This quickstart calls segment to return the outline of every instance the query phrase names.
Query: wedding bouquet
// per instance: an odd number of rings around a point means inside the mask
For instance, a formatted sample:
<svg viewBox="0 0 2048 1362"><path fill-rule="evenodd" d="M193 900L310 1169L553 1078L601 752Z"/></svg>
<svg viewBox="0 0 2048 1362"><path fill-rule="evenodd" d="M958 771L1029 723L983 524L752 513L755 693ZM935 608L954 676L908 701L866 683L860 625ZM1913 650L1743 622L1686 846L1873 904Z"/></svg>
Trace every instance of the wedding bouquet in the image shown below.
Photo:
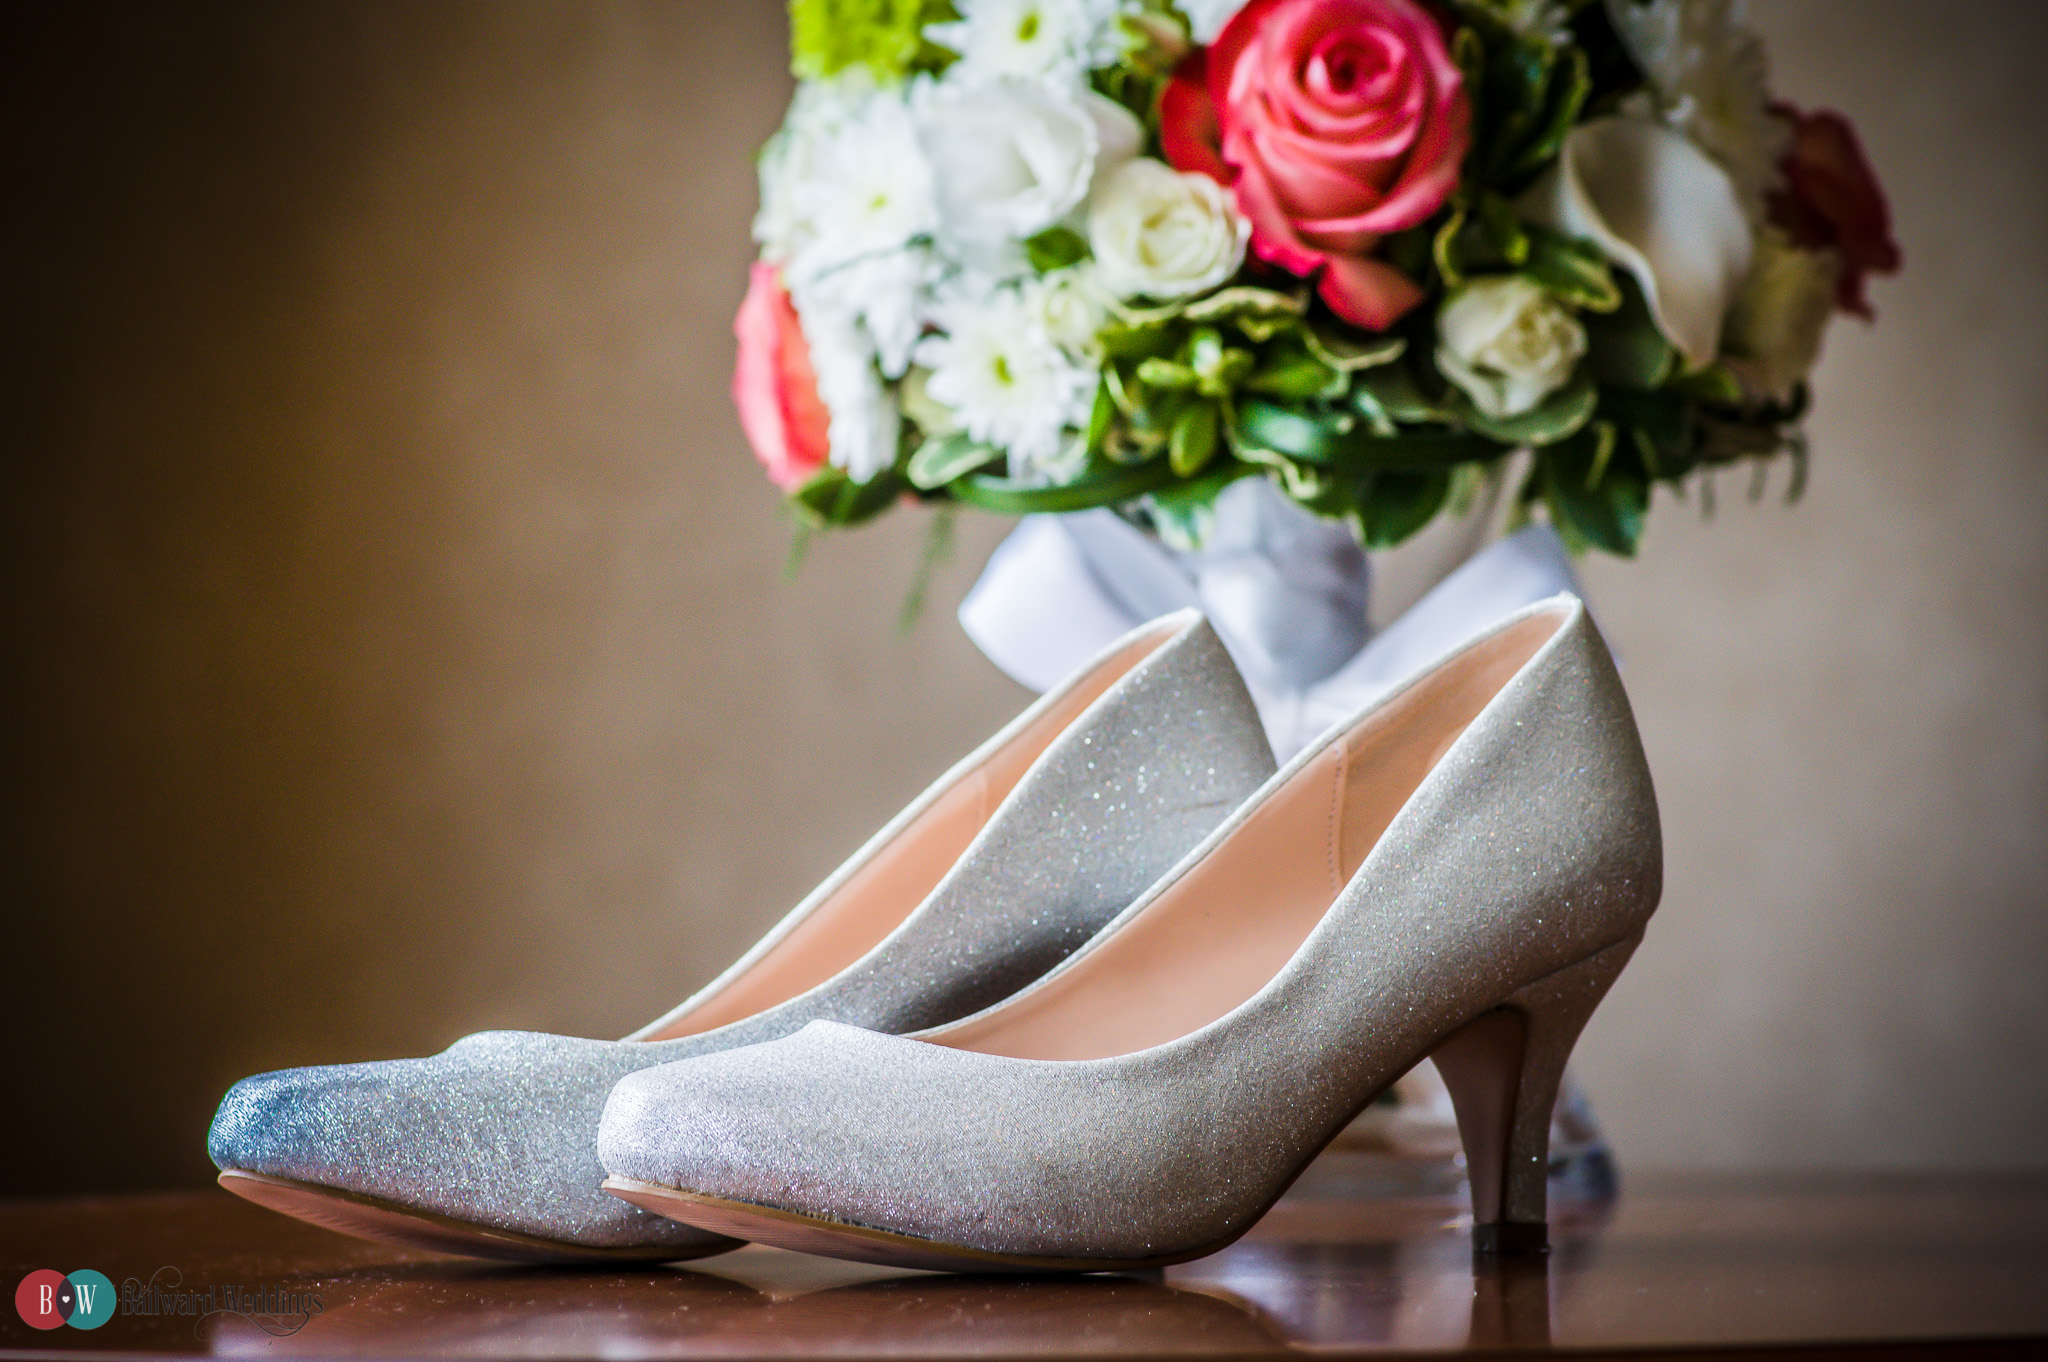
<svg viewBox="0 0 2048 1362"><path fill-rule="evenodd" d="M1898 268L1884 197L1846 121L1774 100L1761 47L1731 0L792 0L795 100L760 160L759 258L737 320L736 404L756 456L812 523L856 524L909 497L1016 513L1114 506L1175 545L1199 545L1213 499L1235 479L1264 476L1308 512L1348 524L1366 547L1395 544L1519 463L1518 507L1545 515L1571 546L1633 551L1655 483L1787 453L1801 482L1806 381L1832 311L1869 315L1864 278Z"/></svg>

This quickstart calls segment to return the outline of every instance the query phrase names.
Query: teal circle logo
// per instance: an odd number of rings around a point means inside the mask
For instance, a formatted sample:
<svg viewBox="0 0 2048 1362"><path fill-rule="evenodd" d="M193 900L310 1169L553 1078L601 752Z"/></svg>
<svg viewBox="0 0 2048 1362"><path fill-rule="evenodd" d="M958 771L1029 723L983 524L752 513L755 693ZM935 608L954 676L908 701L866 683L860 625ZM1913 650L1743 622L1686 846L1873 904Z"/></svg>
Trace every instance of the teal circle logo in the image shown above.
<svg viewBox="0 0 2048 1362"><path fill-rule="evenodd" d="M67 1281L73 1297L71 1313L66 1322L73 1328L89 1330L98 1328L115 1314L116 1296L114 1285L106 1276L95 1270L81 1269L68 1274Z"/></svg>

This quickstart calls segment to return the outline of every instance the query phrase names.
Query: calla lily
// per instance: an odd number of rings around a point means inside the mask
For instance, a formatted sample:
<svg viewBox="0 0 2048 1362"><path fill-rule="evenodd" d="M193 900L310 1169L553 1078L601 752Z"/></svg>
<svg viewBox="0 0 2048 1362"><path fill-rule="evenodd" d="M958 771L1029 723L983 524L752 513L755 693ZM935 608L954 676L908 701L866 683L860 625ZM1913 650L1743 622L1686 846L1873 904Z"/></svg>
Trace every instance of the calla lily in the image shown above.
<svg viewBox="0 0 2048 1362"><path fill-rule="evenodd" d="M1614 264L1628 271L1641 287L1656 325L1691 368L1703 367L1717 358L1724 319L1751 266L1752 232L1727 172L1680 133L1647 118L1609 117L1577 125L1566 138L1558 159L1517 205L1523 217L1538 225L1594 242Z"/></svg>

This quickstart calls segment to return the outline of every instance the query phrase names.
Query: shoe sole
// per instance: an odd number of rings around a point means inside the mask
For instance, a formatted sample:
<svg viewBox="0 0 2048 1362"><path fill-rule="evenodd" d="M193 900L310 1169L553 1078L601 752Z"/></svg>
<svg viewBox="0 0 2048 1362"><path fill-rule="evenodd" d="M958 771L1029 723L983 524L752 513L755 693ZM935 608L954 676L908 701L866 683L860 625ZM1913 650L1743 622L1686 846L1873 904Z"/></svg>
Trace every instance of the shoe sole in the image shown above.
<svg viewBox="0 0 2048 1362"><path fill-rule="evenodd" d="M949 1272L1030 1274L1143 1271L1198 1259L1226 1248L1237 1236L1187 1252L1139 1259L1072 1259L993 1253L696 1193L622 1177L607 1177L601 1187L609 1193L650 1212L705 1230L774 1247L885 1266Z"/></svg>
<svg viewBox="0 0 2048 1362"><path fill-rule="evenodd" d="M512 1262L551 1264L607 1264L672 1262L711 1256L743 1246L735 1240L682 1249L663 1247L588 1247L508 1230L483 1227L367 1195L280 1177L232 1169L221 1172L217 1181L226 1190L257 1205L345 1235L411 1249Z"/></svg>

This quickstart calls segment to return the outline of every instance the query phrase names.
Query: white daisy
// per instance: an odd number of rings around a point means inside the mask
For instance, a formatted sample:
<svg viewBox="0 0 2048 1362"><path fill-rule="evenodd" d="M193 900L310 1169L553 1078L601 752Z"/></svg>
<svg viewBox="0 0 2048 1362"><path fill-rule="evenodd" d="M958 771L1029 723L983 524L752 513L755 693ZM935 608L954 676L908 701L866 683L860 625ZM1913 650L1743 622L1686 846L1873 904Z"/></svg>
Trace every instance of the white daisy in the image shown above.
<svg viewBox="0 0 2048 1362"><path fill-rule="evenodd" d="M927 26L924 33L930 41L960 54L962 72L976 79L1009 75L1074 81L1091 69L1114 62L1118 54L1113 25L1119 7L1118 0L956 0L961 20Z"/></svg>
<svg viewBox="0 0 2048 1362"><path fill-rule="evenodd" d="M1012 476L1023 478L1057 476L1068 471L1076 443L1073 429L1086 423L1098 379L1094 369L1074 361L1047 330L1036 280L1021 287L1002 287L977 297L956 299L940 307L937 316L945 332L926 337L917 349L916 361L930 370L925 392L955 413L961 425L975 440L1009 452Z"/></svg>

